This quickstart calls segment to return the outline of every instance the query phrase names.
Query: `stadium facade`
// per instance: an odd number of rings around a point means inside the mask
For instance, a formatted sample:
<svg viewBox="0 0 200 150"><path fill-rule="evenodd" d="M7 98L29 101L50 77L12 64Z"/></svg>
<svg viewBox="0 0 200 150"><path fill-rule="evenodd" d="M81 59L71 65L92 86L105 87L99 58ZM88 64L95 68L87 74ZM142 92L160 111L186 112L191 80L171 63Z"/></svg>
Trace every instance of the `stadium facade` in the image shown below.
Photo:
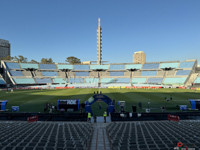
<svg viewBox="0 0 200 150"><path fill-rule="evenodd" d="M97 38L97 64L78 64L74 65L68 64L44 64L24 63L20 63L8 61L1 61L1 68L0 84L3 85L10 84L14 86L34 86L43 85L63 87L115 87L152 86L156 87L167 86L193 86L194 84L199 85L200 83L200 70L197 66L197 60L186 60L182 62L178 61L152 62L145 62L145 57L146 57L144 52L139 52L139 56L134 59L138 59L138 62L132 63L116 63L104 64L102 60L102 29L100 25L100 18L98 19Z"/></svg>

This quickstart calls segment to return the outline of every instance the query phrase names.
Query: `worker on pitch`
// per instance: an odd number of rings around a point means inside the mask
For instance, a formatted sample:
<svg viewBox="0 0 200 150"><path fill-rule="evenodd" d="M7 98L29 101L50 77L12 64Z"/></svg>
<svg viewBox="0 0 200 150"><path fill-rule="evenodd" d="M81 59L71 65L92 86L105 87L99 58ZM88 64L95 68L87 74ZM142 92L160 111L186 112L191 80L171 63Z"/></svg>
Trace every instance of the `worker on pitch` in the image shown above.
<svg viewBox="0 0 200 150"><path fill-rule="evenodd" d="M88 122L91 122L91 114L92 113L88 112Z"/></svg>
<svg viewBox="0 0 200 150"><path fill-rule="evenodd" d="M104 123L106 123L107 112L105 110L103 115L104 117Z"/></svg>

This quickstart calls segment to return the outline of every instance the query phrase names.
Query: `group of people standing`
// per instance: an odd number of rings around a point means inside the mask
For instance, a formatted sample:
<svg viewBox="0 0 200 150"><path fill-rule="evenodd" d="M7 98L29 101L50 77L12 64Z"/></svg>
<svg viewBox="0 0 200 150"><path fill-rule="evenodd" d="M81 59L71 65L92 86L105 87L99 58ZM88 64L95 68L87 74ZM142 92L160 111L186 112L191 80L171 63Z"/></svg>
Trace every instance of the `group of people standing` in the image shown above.
<svg viewBox="0 0 200 150"><path fill-rule="evenodd" d="M107 112L105 110L103 114L104 119L104 123L106 123ZM91 118L92 116L90 112L88 112L88 122L91 122ZM93 116L94 122L95 123L96 123L96 119L97 119L96 115Z"/></svg>

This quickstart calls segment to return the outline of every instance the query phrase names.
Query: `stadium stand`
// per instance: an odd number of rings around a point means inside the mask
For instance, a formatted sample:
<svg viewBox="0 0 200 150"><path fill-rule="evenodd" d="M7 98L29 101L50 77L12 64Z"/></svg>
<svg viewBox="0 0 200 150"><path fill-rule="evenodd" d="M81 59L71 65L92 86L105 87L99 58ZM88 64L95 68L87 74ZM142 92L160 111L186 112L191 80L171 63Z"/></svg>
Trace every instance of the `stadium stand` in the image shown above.
<svg viewBox="0 0 200 150"><path fill-rule="evenodd" d="M162 62L158 63L136 64L119 64L87 65L54 64L45 64L23 63L19 63L7 61L2 61L2 67L10 73L6 75L10 78L11 84L16 85L19 83L21 86L23 82L27 83L29 81L31 82L28 84L33 84L34 79L36 85L47 84L70 84L71 86L76 83L76 86L81 83L81 85L91 83L91 80L88 78L101 78L100 83L105 84L112 83L114 86L119 78L129 78L130 82L132 77L133 84L147 84L146 87L152 84L169 85L176 85L182 86L187 85L191 85L194 81L196 77L194 74L195 72L195 66L197 65L197 61L189 60L182 62ZM24 79L28 78L27 82L23 81L14 82L11 78L24 78ZM124 83L127 83L128 79L124 79L119 82L124 81ZM29 80L32 77L33 80ZM154 79L159 77L160 79ZM168 70L171 68L173 70ZM67 78L70 80L65 80ZM163 79L161 82L161 77ZM93 83L97 83L96 81ZM8 82L10 81L6 80Z"/></svg>
<svg viewBox="0 0 200 150"><path fill-rule="evenodd" d="M20 63L21 68L24 69L31 69L29 68L35 69L39 69L39 68L38 64L24 63Z"/></svg>
<svg viewBox="0 0 200 150"><path fill-rule="evenodd" d="M159 67L159 63L155 63L153 64L143 64L142 70L143 69L158 69Z"/></svg>
<svg viewBox="0 0 200 150"><path fill-rule="evenodd" d="M53 83L63 84L67 83L66 79L60 78L54 78L53 81Z"/></svg>
<svg viewBox="0 0 200 150"><path fill-rule="evenodd" d="M178 68L179 64L180 63L161 63L160 66L161 69L168 68Z"/></svg>
<svg viewBox="0 0 200 150"><path fill-rule="evenodd" d="M110 70L125 70L125 65L110 65Z"/></svg>
<svg viewBox="0 0 200 150"><path fill-rule="evenodd" d="M141 76L156 76L157 72L155 71L142 71L141 74Z"/></svg>
<svg viewBox="0 0 200 150"><path fill-rule="evenodd" d="M193 61L189 62L184 62L180 63L179 69L180 68L193 68L195 62Z"/></svg>
<svg viewBox="0 0 200 150"><path fill-rule="evenodd" d="M200 83L200 77L197 77L194 82L195 83Z"/></svg>
<svg viewBox="0 0 200 150"><path fill-rule="evenodd" d="M5 85L6 84L3 78L0 76L0 85Z"/></svg>
<svg viewBox="0 0 200 150"><path fill-rule="evenodd" d="M132 81L133 84L137 84L146 83L146 80L148 79L144 78L133 78Z"/></svg>
<svg viewBox="0 0 200 150"><path fill-rule="evenodd" d="M193 147L191 148L197 148L197 150L200 146L200 135L199 137L200 132L199 128L200 122L198 121L180 121L179 123L175 122L163 121L139 121L137 122L131 122L121 123L117 122L109 124L106 129L112 146L112 149L117 150L159 150L174 149L174 147L176 147L178 142L187 143L192 143ZM193 138L195 135L195 139Z"/></svg>
<svg viewBox="0 0 200 150"><path fill-rule="evenodd" d="M59 64L58 63L57 68L61 70L62 69L67 69L72 70L73 69L73 65L66 65L62 64L64 65Z"/></svg>
<svg viewBox="0 0 200 150"><path fill-rule="evenodd" d="M89 70L89 65L74 65L74 70Z"/></svg>
<svg viewBox="0 0 200 150"><path fill-rule="evenodd" d="M142 66L142 64L128 64L130 65L126 65L126 67L127 71L129 69L136 69L140 70Z"/></svg>
<svg viewBox="0 0 200 150"><path fill-rule="evenodd" d="M22 71L17 71L11 70L10 73L11 76L24 76L22 73Z"/></svg>
<svg viewBox="0 0 200 150"><path fill-rule="evenodd" d="M11 69L20 69L20 67L18 63L7 62L5 63L8 68Z"/></svg>
<svg viewBox="0 0 200 150"><path fill-rule="evenodd" d="M192 70L179 70L176 72L176 76L180 76L181 75L182 76L189 75L191 71Z"/></svg>
<svg viewBox="0 0 200 150"><path fill-rule="evenodd" d="M90 65L90 69L93 70L101 69L106 70L110 69L109 68L109 65Z"/></svg>
<svg viewBox="0 0 200 150"><path fill-rule="evenodd" d="M165 78L163 83L166 84L173 84L171 85L175 84L179 84L178 85L184 84L184 83L186 80L186 78L184 77L180 78Z"/></svg>
<svg viewBox="0 0 200 150"><path fill-rule="evenodd" d="M110 76L124 76L124 72L110 72Z"/></svg>
<svg viewBox="0 0 200 150"><path fill-rule="evenodd" d="M98 83L99 81L99 79L97 78L85 78L85 83Z"/></svg>
<svg viewBox="0 0 200 150"><path fill-rule="evenodd" d="M42 75L45 76L58 76L58 73L56 72L42 72Z"/></svg>
<svg viewBox="0 0 200 150"><path fill-rule="evenodd" d="M88 150L89 148L92 135L93 129L92 125L88 123L81 123L47 122L41 122L33 123L23 122L19 122L15 121L17 122L0 122L0 129L1 127L0 134L1 141L0 148L2 150L9 150L13 149L18 150L32 150L30 149L39 150L69 150L67 149L74 150Z"/></svg>
<svg viewBox="0 0 200 150"><path fill-rule="evenodd" d="M55 64L39 64L41 70L56 70L57 68Z"/></svg>
<svg viewBox="0 0 200 150"><path fill-rule="evenodd" d="M52 82L51 78L36 78L35 81L36 79L36 83L41 84L52 83Z"/></svg>
<svg viewBox="0 0 200 150"><path fill-rule="evenodd" d="M115 79L116 83L130 83L130 78L117 78Z"/></svg>
<svg viewBox="0 0 200 150"><path fill-rule="evenodd" d="M34 79L32 78L13 78L14 82L17 84L35 84L36 83Z"/></svg>
<svg viewBox="0 0 200 150"><path fill-rule="evenodd" d="M150 84L161 84L163 79L164 78L148 78L147 83Z"/></svg>

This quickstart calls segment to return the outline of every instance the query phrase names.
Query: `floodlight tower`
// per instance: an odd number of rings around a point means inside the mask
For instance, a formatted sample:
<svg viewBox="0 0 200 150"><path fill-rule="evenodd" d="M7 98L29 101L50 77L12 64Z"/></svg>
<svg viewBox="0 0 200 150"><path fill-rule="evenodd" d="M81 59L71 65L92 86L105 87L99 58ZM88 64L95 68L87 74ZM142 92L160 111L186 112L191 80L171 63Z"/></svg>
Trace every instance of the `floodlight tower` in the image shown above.
<svg viewBox="0 0 200 150"><path fill-rule="evenodd" d="M102 64L102 29L100 25L100 17L98 20L97 35L97 64L100 65Z"/></svg>

